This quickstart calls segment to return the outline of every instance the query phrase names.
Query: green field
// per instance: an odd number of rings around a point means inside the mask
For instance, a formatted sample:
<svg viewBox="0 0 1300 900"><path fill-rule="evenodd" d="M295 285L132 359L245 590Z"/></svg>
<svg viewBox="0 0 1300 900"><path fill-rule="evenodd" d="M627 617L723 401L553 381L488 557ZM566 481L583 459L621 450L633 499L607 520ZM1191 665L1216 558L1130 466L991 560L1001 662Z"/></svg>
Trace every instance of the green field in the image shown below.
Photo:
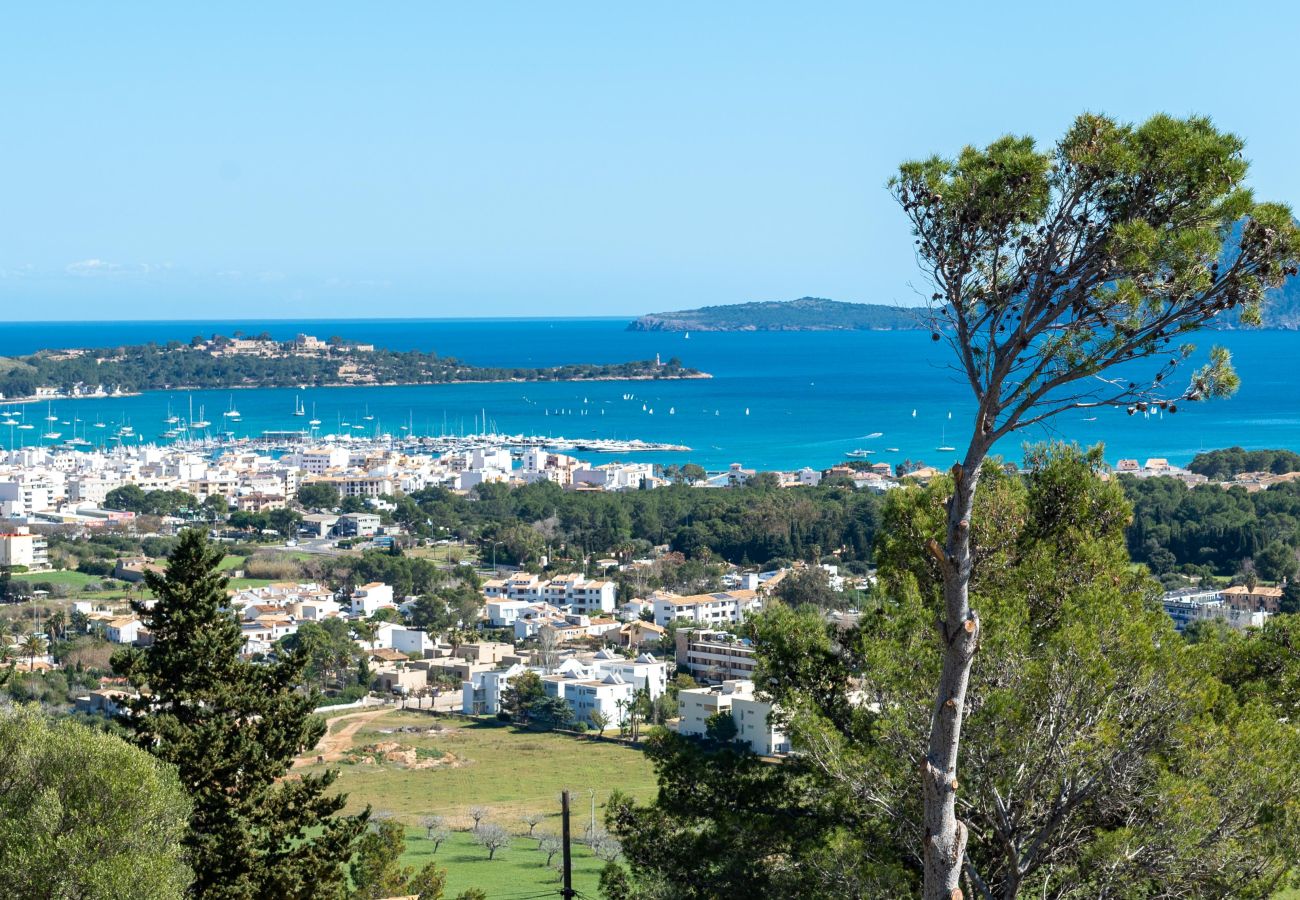
<svg viewBox="0 0 1300 900"><path fill-rule="evenodd" d="M218 571L229 571L241 568L244 565L245 557L237 555L225 555L218 567Z"/></svg>
<svg viewBox="0 0 1300 900"><path fill-rule="evenodd" d="M467 544L434 544L412 548L405 552L410 556L427 559L438 563L449 564L453 555L459 560L477 561L479 557L477 548Z"/></svg>
<svg viewBox="0 0 1300 900"><path fill-rule="evenodd" d="M613 788L647 799L656 791L653 769L641 752L615 742L544 733L524 733L503 725L409 711L382 713L358 727L345 716L334 717L330 726L333 744L357 747L392 741L426 755L451 753L455 763L428 769L408 768L396 763L330 762L341 770L336 786L349 795L349 811L370 805L374 811L393 816L408 827L407 864L418 867L429 860L432 846L425 838L421 820L431 814L444 816L453 831L453 839L438 850L437 861L447 868L449 897L472 885L485 889L490 897L504 897L522 892L554 890L558 883L533 841L520 837L489 862L486 851L473 841L468 808L478 805L488 808L487 820L523 836L528 829L519 816L531 811L546 815L536 833L560 834L559 793L568 787L573 801L572 833L580 837L589 824L594 790L596 823L601 823L604 802ZM598 876L603 863L575 844L575 888L596 897ZM336 737L351 727L356 729L345 741ZM439 726L445 730L431 733L427 729Z"/></svg>
<svg viewBox="0 0 1300 900"><path fill-rule="evenodd" d="M71 590L79 591L88 583L102 583L107 576L95 576L72 570L58 570L54 571L34 572L19 573L12 576L14 580L21 580L29 582L45 582L68 586Z"/></svg>
<svg viewBox="0 0 1300 900"><path fill-rule="evenodd" d="M111 600L127 596L127 591L121 587L112 590L90 591L83 590L90 583L102 584L109 576L95 576L72 570L53 571L20 573L12 576L14 580L21 580L31 583L43 582L64 587L68 594L67 603L74 599L85 600ZM58 598L43 598L42 603L60 605ZM148 593L142 592L141 597Z"/></svg>
<svg viewBox="0 0 1300 900"><path fill-rule="evenodd" d="M127 596L128 592L122 587L113 590L88 592L84 590L86 585L92 583L102 583L112 576L100 576L90 575L74 570L56 570L41 572L27 572L14 575L14 579L19 579L29 582L44 582L65 587L73 599L113 599ZM231 588L244 588L264 586L271 583L269 579L233 578L228 581ZM243 566L244 556L226 556L219 565L220 571L232 571ZM141 587L138 592L138 596L149 596L149 592Z"/></svg>
<svg viewBox="0 0 1300 900"><path fill-rule="evenodd" d="M475 842L471 831L456 831L434 854L422 828L407 829L407 850L401 861L417 870L432 859L448 871L445 897L453 897L472 886L484 890L490 900L503 900L550 891L558 892L560 877L556 868L546 868L546 854L538 851L538 840L526 838L527 826L519 823L520 836L514 838L510 846L499 849L492 860L487 860L487 851ZM575 889L592 898L598 897L599 874L605 863L592 855L584 845L574 842L573 847L573 882ZM575 826L575 837L581 834L581 828ZM547 825L538 825L539 836ZM559 864L560 858L557 853L552 863Z"/></svg>

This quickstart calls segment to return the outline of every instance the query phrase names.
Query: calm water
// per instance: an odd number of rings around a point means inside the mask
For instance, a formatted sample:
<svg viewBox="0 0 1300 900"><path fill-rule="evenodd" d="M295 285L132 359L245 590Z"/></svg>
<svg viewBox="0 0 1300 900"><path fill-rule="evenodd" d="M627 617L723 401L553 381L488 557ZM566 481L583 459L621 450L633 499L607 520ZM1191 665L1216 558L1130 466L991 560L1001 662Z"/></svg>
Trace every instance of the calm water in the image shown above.
<svg viewBox="0 0 1300 900"><path fill-rule="evenodd" d="M476 384L405 387L164 392L111 400L59 401L51 411L62 421L80 420L90 440L110 432L83 423L128 421L147 441L162 433L167 410L187 417L190 403L219 427L232 400L243 415L237 434L303 427L304 419L291 416L296 396L323 422L322 430L368 433L413 423L416 433L473 432L484 409L489 426L503 432L585 437L638 438L689 445L690 454L647 453L642 458L665 462L693 461L715 469L736 461L758 469L829 465L857 447L873 450L872 460L949 463L954 455L935 448L964 445L973 409L968 390L947 367L947 347L922 332L726 333L661 334L624 331L627 319L564 319L556 320L387 320L230 322L0 323L0 355L17 355L43 348L99 346L188 339L197 334L266 331L283 340L303 331L324 338L333 335L395 349L425 349L484 365L546 366L569 362L611 362L672 356L715 375L711 380L654 383ZM1202 350L1215 341L1232 349L1244 386L1232 400L1182 406L1178 415L1147 419L1116 410L1062 416L1051 433L1041 429L1025 432L999 447L1006 456L1019 457L1022 442L1054 436L1086 443L1105 442L1108 458L1162 456L1184 463L1199 450L1231 445L1300 449L1300 333L1265 331L1203 335ZM26 414L38 427L25 432L0 428L0 443L28 441L43 430L46 406L27 405ZM56 425L67 439L73 426Z"/></svg>

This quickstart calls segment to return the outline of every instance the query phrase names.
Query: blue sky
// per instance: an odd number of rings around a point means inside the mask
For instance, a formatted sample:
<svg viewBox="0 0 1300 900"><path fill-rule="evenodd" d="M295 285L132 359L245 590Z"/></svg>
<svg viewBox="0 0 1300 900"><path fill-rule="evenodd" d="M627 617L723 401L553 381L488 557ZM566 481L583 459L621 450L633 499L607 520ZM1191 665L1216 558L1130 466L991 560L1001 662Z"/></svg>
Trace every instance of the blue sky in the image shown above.
<svg viewBox="0 0 1300 900"><path fill-rule="evenodd" d="M890 303L915 303L915 268L905 224L883 188L898 161L1017 131L1051 142L1082 109L1133 119L1158 111L1208 114L1246 138L1258 194L1291 203L1297 199L1299 119L1291 107L1300 13L1290 4L1258 4L1248 13L1226 3L955 4L453 4L415 3L131 4L30 2L0 12L0 317L8 319L615 315L804 295Z"/></svg>

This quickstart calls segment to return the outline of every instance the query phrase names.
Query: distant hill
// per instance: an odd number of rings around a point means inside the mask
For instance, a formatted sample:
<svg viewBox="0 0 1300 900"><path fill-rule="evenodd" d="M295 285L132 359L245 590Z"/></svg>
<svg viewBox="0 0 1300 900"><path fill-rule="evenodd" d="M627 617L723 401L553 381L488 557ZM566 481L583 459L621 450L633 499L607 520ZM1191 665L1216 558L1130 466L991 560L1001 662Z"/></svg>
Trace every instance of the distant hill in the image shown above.
<svg viewBox="0 0 1300 900"><path fill-rule="evenodd" d="M816 331L839 330L913 330L926 328L923 308L908 308L877 304L841 302L822 298L806 297L789 301L763 301L703 307L698 309L653 313L642 316L628 325L629 331L658 331L675 332L698 331ZM1300 276L1289 278L1281 288L1270 292L1263 310L1263 327L1300 331ZM1219 328L1241 328L1234 315L1231 320L1220 322Z"/></svg>
<svg viewBox="0 0 1300 900"><path fill-rule="evenodd" d="M841 302L819 298L806 297L795 300L755 302L705 307L699 309L657 313L643 316L628 325L628 331L814 331L837 330L911 330L925 327L918 315L921 311L885 305Z"/></svg>

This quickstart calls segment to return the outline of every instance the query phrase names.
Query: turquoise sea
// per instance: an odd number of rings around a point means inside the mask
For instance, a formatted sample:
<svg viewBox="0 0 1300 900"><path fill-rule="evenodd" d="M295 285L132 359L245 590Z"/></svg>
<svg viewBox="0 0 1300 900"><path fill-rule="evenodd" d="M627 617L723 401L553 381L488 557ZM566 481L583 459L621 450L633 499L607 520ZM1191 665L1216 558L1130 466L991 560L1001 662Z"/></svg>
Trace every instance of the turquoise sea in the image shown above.
<svg viewBox="0 0 1300 900"><path fill-rule="evenodd" d="M37 423L35 430L0 429L0 444L29 443L44 429L47 411L61 422L76 422L77 433L97 440L112 430L87 424L129 422L146 441L161 435L168 410L185 418L191 402L216 424L233 402L242 414L238 435L302 427L304 420L291 415L296 398L323 422L322 431L400 433L399 425L412 424L416 433L472 432L482 427L482 417L497 431L570 437L642 438L691 446L689 454L644 453L641 458L667 463L694 461L714 470L735 462L760 469L822 467L861 447L873 460L951 463L954 455L938 446L962 446L972 424L969 390L949 368L946 344L933 342L926 332L691 333L626 332L627 319L228 321L0 323L0 357L41 349L187 340L197 334L268 331L279 340L301 333L333 335L395 349L435 350L480 365L546 366L565 363L680 357L683 363L714 374L712 380L166 392L123 398L26 405L25 415ZM1230 347L1243 381L1242 390L1231 400L1182 405L1177 416L1128 416L1123 410L1071 413L1057 419L1052 429L1031 429L999 448L1017 459L1023 442L1054 437L1086 443L1105 442L1107 457L1164 457L1184 463L1200 450L1233 445L1300 449L1300 332L1227 332L1201 335L1199 359L1213 342ZM66 440L74 425L56 425ZM599 454L582 454L597 461L612 459Z"/></svg>

